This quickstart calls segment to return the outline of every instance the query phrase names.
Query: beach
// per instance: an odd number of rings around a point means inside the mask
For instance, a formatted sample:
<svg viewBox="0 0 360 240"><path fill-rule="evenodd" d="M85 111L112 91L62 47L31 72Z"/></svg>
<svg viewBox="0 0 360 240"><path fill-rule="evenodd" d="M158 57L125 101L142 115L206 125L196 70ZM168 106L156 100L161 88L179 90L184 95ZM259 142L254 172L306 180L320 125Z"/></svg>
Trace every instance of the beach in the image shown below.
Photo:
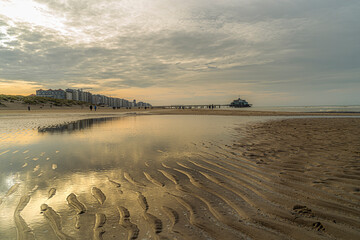
<svg viewBox="0 0 360 240"><path fill-rule="evenodd" d="M0 110L0 120L9 124L2 128L0 155L2 166L1 178L0 233L7 239L12 239L17 235L19 239L70 239L285 239L358 239L360 235L360 128L359 113L300 113L278 112L178 109L99 109L96 113L87 109L60 109L15 110ZM13 121L23 124L18 130ZM21 128L30 129L25 134Z"/></svg>

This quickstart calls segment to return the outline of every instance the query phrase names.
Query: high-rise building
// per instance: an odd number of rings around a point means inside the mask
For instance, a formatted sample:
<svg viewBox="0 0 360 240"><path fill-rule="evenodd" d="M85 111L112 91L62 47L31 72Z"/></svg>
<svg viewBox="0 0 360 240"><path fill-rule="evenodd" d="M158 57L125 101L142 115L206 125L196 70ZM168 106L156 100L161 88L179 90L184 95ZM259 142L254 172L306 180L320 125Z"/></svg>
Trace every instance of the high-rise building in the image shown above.
<svg viewBox="0 0 360 240"><path fill-rule="evenodd" d="M66 94L64 90L60 89L56 90L52 90L52 89L47 90L39 89L41 90L36 90L36 96L43 97L48 97L58 99L66 99Z"/></svg>
<svg viewBox="0 0 360 240"><path fill-rule="evenodd" d="M82 89L66 89L65 91L61 89L55 90L50 89L46 90L41 89L36 91L36 96L44 97L48 97L52 98L61 99L73 100L87 102L93 104L114 107L150 107L151 105L147 103L142 102L136 103L135 99L131 102L125 99L108 97L107 96L98 94L94 95L92 93L83 91Z"/></svg>

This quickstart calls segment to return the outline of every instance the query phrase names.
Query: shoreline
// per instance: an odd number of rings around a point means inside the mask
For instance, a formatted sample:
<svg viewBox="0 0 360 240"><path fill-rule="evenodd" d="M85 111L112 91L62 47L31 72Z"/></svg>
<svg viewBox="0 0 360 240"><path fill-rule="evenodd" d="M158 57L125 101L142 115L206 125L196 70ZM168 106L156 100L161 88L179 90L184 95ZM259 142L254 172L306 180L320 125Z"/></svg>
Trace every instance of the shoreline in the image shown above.
<svg viewBox="0 0 360 240"><path fill-rule="evenodd" d="M210 115L233 116L359 116L360 118L360 113L354 112L293 112L271 111L233 110L221 110L199 109L155 109L157 108L149 109L140 109L136 108L128 109L124 109L98 108L97 111L92 110L91 112L88 108L73 107L75 108L67 107L55 107L51 109L31 109L30 111L23 109L0 108L0 116L20 114L27 115L32 114L30 115L52 114L50 113L61 114L61 113L68 114L79 114L94 115L109 114L114 115L128 113L148 114L163 115Z"/></svg>

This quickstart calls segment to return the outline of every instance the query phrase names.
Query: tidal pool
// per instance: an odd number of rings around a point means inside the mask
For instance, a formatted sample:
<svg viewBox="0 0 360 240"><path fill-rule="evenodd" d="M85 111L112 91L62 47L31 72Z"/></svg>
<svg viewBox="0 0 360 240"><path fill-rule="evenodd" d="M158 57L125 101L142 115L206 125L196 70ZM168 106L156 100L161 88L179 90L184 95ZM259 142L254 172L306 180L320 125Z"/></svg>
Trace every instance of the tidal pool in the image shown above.
<svg viewBox="0 0 360 240"><path fill-rule="evenodd" d="M252 117L206 116L180 116L134 115L134 116L88 119L49 126L44 125L35 127L23 120L24 125L8 124L6 128L0 128L0 239L95 239L103 237L105 239L126 239L130 238L149 239L165 238L174 239L207 239L213 235L192 220L197 205L195 199L202 186L196 186L197 179L208 175L191 170L191 166L196 167L198 159L232 158L228 148L235 138L241 137L235 128L242 128L245 124L261 119ZM209 226L214 225L214 229L223 229L230 238L236 233L225 224L215 222L205 208L207 200L200 206L196 213L204 211L200 216L209 221ZM71 194L85 207L82 212L68 199ZM224 206L223 210L235 215L228 207ZM199 161L197 166L203 166L209 163ZM49 208L42 212L40 208L43 204ZM215 199L215 203L221 206L222 202ZM189 191L193 192L191 200ZM50 207L54 214L50 214Z"/></svg>

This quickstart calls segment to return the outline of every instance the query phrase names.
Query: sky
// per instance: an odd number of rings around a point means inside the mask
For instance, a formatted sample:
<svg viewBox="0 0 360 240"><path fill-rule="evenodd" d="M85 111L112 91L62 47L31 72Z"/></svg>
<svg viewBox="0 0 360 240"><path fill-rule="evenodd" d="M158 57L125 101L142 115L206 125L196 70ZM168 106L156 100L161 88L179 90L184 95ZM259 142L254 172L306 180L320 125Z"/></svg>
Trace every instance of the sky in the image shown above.
<svg viewBox="0 0 360 240"><path fill-rule="evenodd" d="M240 97L257 106L349 105L360 103L360 0L145 0L0 0L0 94L34 94L36 89L81 88L90 92L115 97L148 102L154 105L187 104L220 104L229 103L234 99Z"/></svg>

